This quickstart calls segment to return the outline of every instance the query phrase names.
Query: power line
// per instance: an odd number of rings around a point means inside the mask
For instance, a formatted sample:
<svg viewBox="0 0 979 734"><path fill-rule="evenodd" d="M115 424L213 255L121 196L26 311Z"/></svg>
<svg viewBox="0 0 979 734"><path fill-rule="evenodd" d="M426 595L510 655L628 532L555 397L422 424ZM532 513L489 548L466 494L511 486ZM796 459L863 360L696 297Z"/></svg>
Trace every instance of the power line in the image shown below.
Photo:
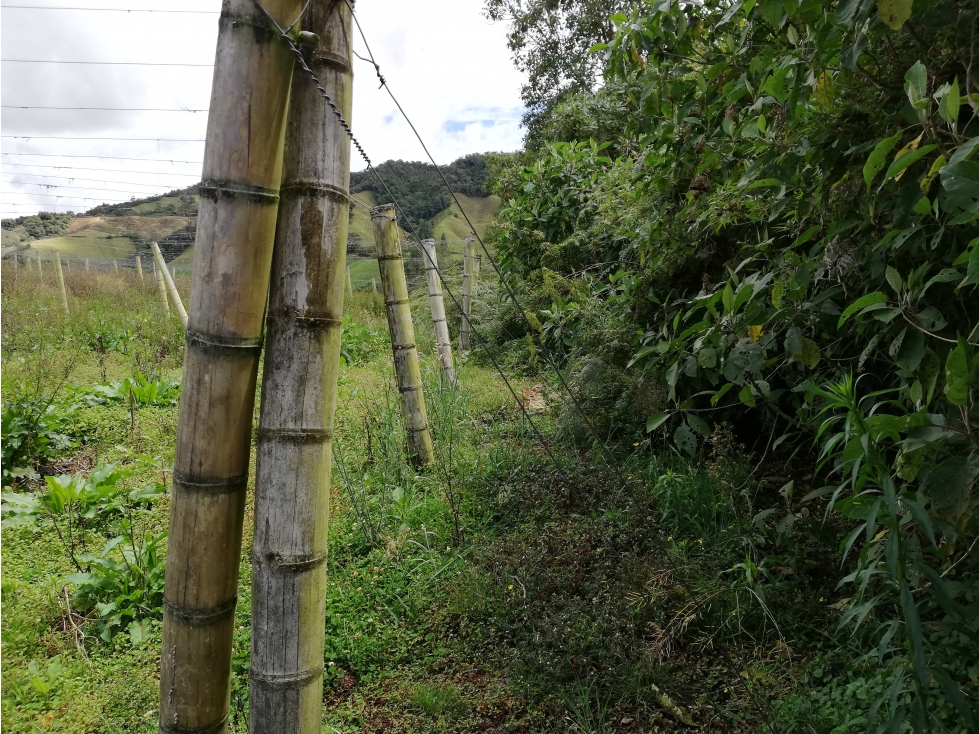
<svg viewBox="0 0 979 734"><path fill-rule="evenodd" d="M10 166L64 170L64 169L77 170L140 174L153 175L174 176L200 178L199 174L172 172L163 172L135 171L127 169L114 169L94 168L79 166L64 166L46 165L26 163L12 163L0 162L1 166ZM127 182L117 182L120 183L129 183Z"/></svg>
<svg viewBox="0 0 979 734"><path fill-rule="evenodd" d="M9 184L32 185L47 189L56 188L67 188L79 190L113 193L117 193L125 195L132 195L133 191L127 191L103 189L92 187L83 187L65 186L25 182L5 182ZM100 201L98 198L92 197L77 196L73 194L46 194L40 193L19 191L11 189L6 193L18 193L27 196L49 196L62 199L69 198L85 200ZM148 194L148 198L155 195L151 192L136 192Z"/></svg>
<svg viewBox="0 0 979 734"><path fill-rule="evenodd" d="M66 60L35 60L13 59L0 59L4 63L47 64L90 65L113 65L136 66L163 67L182 67L205 68L213 68L213 64L202 64L159 62L118 62L96 61Z"/></svg>
<svg viewBox="0 0 979 734"><path fill-rule="evenodd" d="M141 181L119 181L101 178L86 178L83 176L60 176L54 173L29 173L26 171L4 171L0 175L9 176L30 176L33 178L62 178L68 181L87 181L90 183L113 183L124 184L127 186L149 186L153 188L158 188L162 186L170 186L172 191L189 188L193 185L174 188L174 184L160 183L148 183ZM115 171L115 173L126 173L126 171ZM15 180L9 183L17 183Z"/></svg>
<svg viewBox="0 0 979 734"><path fill-rule="evenodd" d="M168 159L137 157L124 157L100 155L87 155L65 154L58 153L53 154L14 153L2 152L0 155L7 156L38 157L73 158L80 158L84 159L93 158L100 159L123 160L155 162L191 164L198 165L202 165L203 161L195 161L172 159Z"/></svg>
<svg viewBox="0 0 979 734"><path fill-rule="evenodd" d="M42 106L6 105L0 105L3 109L42 110L75 111L110 111L133 112L170 112L191 113L208 112L208 108L197 109L185 108L125 108L103 107L76 107Z"/></svg>
<svg viewBox="0 0 979 734"><path fill-rule="evenodd" d="M203 143L206 139L179 139L157 138L133 138L111 137L60 136L26 135L0 135L3 138L25 139L29 140L36 139L84 140L128 141L165 142L198 142Z"/></svg>
<svg viewBox="0 0 979 734"><path fill-rule="evenodd" d="M154 13L177 14L220 14L220 11L188 10L160 9L99 8L89 7L16 5L2 4L0 9L54 10L84 11L107 12L121 12L130 13L139 12Z"/></svg>

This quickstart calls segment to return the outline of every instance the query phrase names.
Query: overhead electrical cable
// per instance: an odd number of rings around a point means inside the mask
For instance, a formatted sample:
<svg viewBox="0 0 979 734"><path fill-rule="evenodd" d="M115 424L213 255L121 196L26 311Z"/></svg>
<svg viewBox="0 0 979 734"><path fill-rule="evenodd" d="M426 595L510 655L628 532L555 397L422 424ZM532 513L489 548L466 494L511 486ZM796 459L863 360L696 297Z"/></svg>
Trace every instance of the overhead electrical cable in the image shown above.
<svg viewBox="0 0 979 734"><path fill-rule="evenodd" d="M189 164L202 165L204 161L196 161L172 159L155 158L137 157L125 157L101 155L86 155L55 153L44 154L11 152L0 152L1 156L42 157L65 158L75 158L86 159L90 158L116 160L123 160L152 162Z"/></svg>
<svg viewBox="0 0 979 734"><path fill-rule="evenodd" d="M126 141L163 142L188 142L203 143L206 139L182 139L160 138L135 138L113 137L60 136L27 135L0 135L2 138L25 139L29 140L36 139L84 140Z"/></svg>
<svg viewBox="0 0 979 734"><path fill-rule="evenodd" d="M136 171L128 169L113 169L95 168L79 166L64 166L46 165L27 163L14 163L0 162L2 166L9 166L63 170L75 170L94 171L116 173L123 173L185 177L200 178L200 174L158 171ZM129 183L127 182L117 182L120 183Z"/></svg>
<svg viewBox="0 0 979 734"><path fill-rule="evenodd" d="M111 180L87 178L82 176L59 175L42 173L38 174L20 171L9 172L5 171L1 175L8 176L26 176L50 179L48 178L62 179L70 181L82 181L98 183L106 183L158 188L165 186L170 186L172 190L181 190L185 188L190 188L193 184L181 187L176 186L172 183L162 183L140 182Z"/></svg>
<svg viewBox="0 0 979 734"><path fill-rule="evenodd" d="M115 8L93 7L65 6L51 6L19 5L1 4L0 9L44 10L108 12L117 12L134 13L138 12L151 13L178 14L211 14L218 15L221 11L191 10L178 9L134 8Z"/></svg>
<svg viewBox="0 0 979 734"><path fill-rule="evenodd" d="M102 111L125 112L156 112L179 113L193 113L208 112L208 108L126 108L104 107L33 106L17 105L0 105L0 108L7 109L36 110L77 111Z"/></svg>
<svg viewBox="0 0 979 734"><path fill-rule="evenodd" d="M85 65L108 65L160 67L180 67L203 68L213 68L213 64L200 64L168 62L128 62L69 60L38 60L16 59L0 59L0 62L5 63L44 64Z"/></svg>

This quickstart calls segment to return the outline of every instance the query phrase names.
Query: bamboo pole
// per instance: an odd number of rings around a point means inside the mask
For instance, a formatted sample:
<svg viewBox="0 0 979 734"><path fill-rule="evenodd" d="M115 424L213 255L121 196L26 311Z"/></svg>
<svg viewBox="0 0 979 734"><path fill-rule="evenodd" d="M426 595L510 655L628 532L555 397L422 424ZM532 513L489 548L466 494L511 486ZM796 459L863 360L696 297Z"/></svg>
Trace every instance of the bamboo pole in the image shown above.
<svg viewBox="0 0 979 734"><path fill-rule="evenodd" d="M69 309L61 261L60 252L61 251L55 250L55 270L56 278L61 298L62 305L66 314L69 313Z"/></svg>
<svg viewBox="0 0 979 734"><path fill-rule="evenodd" d="M85 258L85 271L88 272L90 271L90 267L89 258Z"/></svg>
<svg viewBox="0 0 979 734"><path fill-rule="evenodd" d="M461 305L462 315L458 347L460 354L469 349L470 324L469 320L470 312L471 282L471 277L473 254L473 236L466 236L464 246L464 257L462 283Z"/></svg>
<svg viewBox="0 0 979 734"><path fill-rule="evenodd" d="M141 262L141 258L137 255L135 259L136 263L136 267L139 281L141 286L145 284L144 281L144 277ZM86 261L86 268L87 266L87 259Z"/></svg>
<svg viewBox="0 0 979 734"><path fill-rule="evenodd" d="M436 339L436 346L443 377L449 384L455 384L456 380L453 362L451 341L449 335L442 291L437 266L435 239L426 239L421 241L425 256L425 263L430 304Z"/></svg>
<svg viewBox="0 0 979 734"><path fill-rule="evenodd" d="M166 287L160 267L154 267L154 273L166 317L169 321L171 315Z"/></svg>
<svg viewBox="0 0 979 734"><path fill-rule="evenodd" d="M43 278L43 272L41 255L38 250L36 253L37 266L37 270L39 279Z"/></svg>
<svg viewBox="0 0 979 734"><path fill-rule="evenodd" d="M188 322L188 316L174 282L171 277L170 273L167 269L161 252L156 242L150 243L156 266L156 270L158 273L162 270L163 279L166 288L175 306L183 324L186 330ZM166 292L164 292L163 297L164 302L166 302ZM167 314L169 317L169 308L167 308Z"/></svg>
<svg viewBox="0 0 979 734"><path fill-rule="evenodd" d="M250 734L319 734L322 728L327 542L333 426L345 290L349 287L349 269L345 267L349 211L350 143L334 115L310 80L296 73L293 80L286 138L281 202L276 228L269 299L255 485L250 688ZM352 108L351 15L348 5L332 0L312 0L302 26L316 35L307 50L307 62L347 120Z"/></svg>
<svg viewBox="0 0 979 734"><path fill-rule="evenodd" d="M13 269L14 275L13 277L15 286L17 284L18 276L18 253L14 250L13 257Z"/></svg>
<svg viewBox="0 0 979 734"><path fill-rule="evenodd" d="M168 734L219 733L227 732L234 620L257 374L282 169L282 147L293 62L288 46L270 30L259 6L251 0L224 0L220 17L205 149L176 445L166 573L161 667L160 730ZM284 28L293 23L301 12L302 0L263 0L261 5Z"/></svg>
<svg viewBox="0 0 979 734"><path fill-rule="evenodd" d="M349 265L346 268L346 289L347 297L352 297L353 291L352 284L351 271Z"/></svg>
<svg viewBox="0 0 979 734"><path fill-rule="evenodd" d="M398 386L403 398L403 410L408 436L408 449L411 460L419 466L429 466L434 460L433 446L428 423L414 333L409 304L409 297L404 269L403 256L393 205L384 205L370 210L381 278L381 286L386 308L394 355L394 363Z"/></svg>
<svg viewBox="0 0 979 734"><path fill-rule="evenodd" d="M373 295L376 296L377 294L377 290L376 279L371 278L371 286Z"/></svg>
<svg viewBox="0 0 979 734"><path fill-rule="evenodd" d="M65 271L70 274L70 259L66 258L64 263L65 267Z"/></svg>

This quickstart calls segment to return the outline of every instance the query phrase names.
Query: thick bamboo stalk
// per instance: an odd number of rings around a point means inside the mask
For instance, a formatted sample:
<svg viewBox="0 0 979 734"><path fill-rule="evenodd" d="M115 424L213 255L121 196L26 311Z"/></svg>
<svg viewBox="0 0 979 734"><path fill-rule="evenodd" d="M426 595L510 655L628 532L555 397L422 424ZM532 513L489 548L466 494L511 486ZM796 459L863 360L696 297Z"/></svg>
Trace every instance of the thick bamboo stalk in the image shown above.
<svg viewBox="0 0 979 734"><path fill-rule="evenodd" d="M161 252L156 242L149 243L155 259L157 274L162 270L163 279L166 288L175 306L185 328L188 326L188 315L183 305L178 291L167 268ZM162 298L166 304L166 292L165 291ZM167 308L167 313L169 317L169 308Z"/></svg>
<svg viewBox="0 0 979 734"><path fill-rule="evenodd" d="M161 670L160 730L169 734L224 733L227 729L234 620L256 383L282 167L282 143L294 59L283 41L271 31L259 7L251 0L224 0L220 17L206 140L177 434L166 575ZM283 27L292 24L301 12L302 0L262 0L262 5Z"/></svg>
<svg viewBox="0 0 979 734"><path fill-rule="evenodd" d="M139 281L141 286L144 285L144 277L141 262L141 258L137 255L135 259L136 261L136 267ZM88 266L88 262L86 258L86 270Z"/></svg>
<svg viewBox="0 0 979 734"><path fill-rule="evenodd" d="M435 331L437 352L441 366L443 378L450 384L455 384L456 380L452 354L452 347L448 330L441 284L438 271L435 239L426 239L421 242L424 251L428 290L433 323Z"/></svg>
<svg viewBox="0 0 979 734"><path fill-rule="evenodd" d="M433 446L429 428L409 302L409 297L404 269L403 256L393 205L384 205L371 210L372 222L381 277L381 285L392 343L398 388L402 395L403 410L408 436L408 450L411 460L421 466L430 465L434 460Z"/></svg>
<svg viewBox="0 0 979 734"><path fill-rule="evenodd" d="M55 268L56 278L60 294L62 305L66 314L69 313L69 310L62 266L61 262L60 251L55 250Z"/></svg>
<svg viewBox="0 0 979 734"><path fill-rule="evenodd" d="M349 269L345 268L349 210L350 143L342 127L309 79L297 72L292 83L284 165L270 286L255 487L250 690L250 734L319 734L322 728L327 538L329 516L333 426L345 287L349 288ZM315 34L314 45L305 49L309 65L346 118L350 119L352 92L351 47L351 12L346 4L332 0L312 0L302 26Z"/></svg>
<svg viewBox="0 0 979 734"><path fill-rule="evenodd" d="M470 323L471 276L473 255L473 236L466 236L464 246L464 257L462 283L461 306L462 314L459 339L459 350L461 354L469 349Z"/></svg>

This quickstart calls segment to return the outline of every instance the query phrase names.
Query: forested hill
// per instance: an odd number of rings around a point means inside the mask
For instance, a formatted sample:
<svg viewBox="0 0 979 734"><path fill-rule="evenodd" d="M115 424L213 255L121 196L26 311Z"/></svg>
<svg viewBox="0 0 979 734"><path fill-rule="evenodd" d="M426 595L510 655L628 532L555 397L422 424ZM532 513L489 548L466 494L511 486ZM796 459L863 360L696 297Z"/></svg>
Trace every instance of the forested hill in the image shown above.
<svg viewBox="0 0 979 734"><path fill-rule="evenodd" d="M386 162L376 166L377 172L397 199L405 214L423 229L431 229L423 225L452 204L451 194L442 181L435 166L427 163L396 160ZM487 158L485 154L474 153L458 159L442 169L452 191L472 197L484 197L490 195L485 186L488 178ZM392 203L392 198L370 171L351 173L350 187L351 193L372 192L379 204Z"/></svg>

